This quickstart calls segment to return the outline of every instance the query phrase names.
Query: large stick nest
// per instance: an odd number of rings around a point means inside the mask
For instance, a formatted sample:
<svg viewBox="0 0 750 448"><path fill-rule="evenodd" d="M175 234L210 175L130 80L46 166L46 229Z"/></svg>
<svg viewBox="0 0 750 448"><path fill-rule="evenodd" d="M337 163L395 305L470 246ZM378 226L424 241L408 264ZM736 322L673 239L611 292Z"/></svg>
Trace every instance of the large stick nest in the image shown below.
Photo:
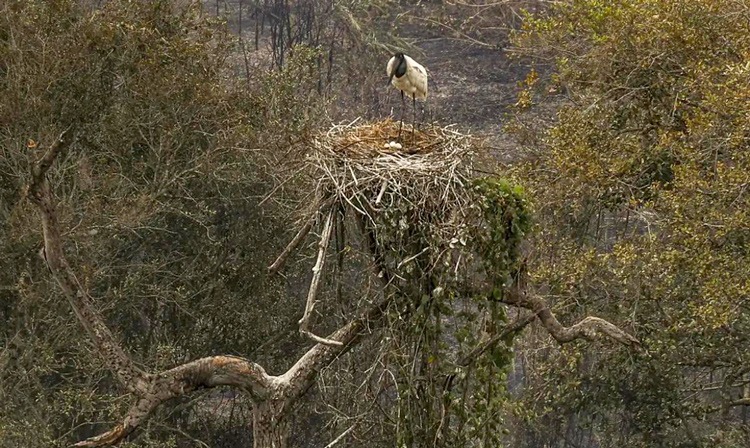
<svg viewBox="0 0 750 448"><path fill-rule="evenodd" d="M316 137L312 142L312 148L308 160L318 181L318 190L323 198L334 195L342 202L374 221L373 213L388 208L404 205L420 210L422 215L459 209L468 205L468 183L471 175L473 154L476 141L448 126L423 125L421 129L405 126L398 146L394 144L398 134L399 124L391 119L362 124L357 121L353 123L333 126L329 131ZM422 216L428 222L435 220Z"/></svg>

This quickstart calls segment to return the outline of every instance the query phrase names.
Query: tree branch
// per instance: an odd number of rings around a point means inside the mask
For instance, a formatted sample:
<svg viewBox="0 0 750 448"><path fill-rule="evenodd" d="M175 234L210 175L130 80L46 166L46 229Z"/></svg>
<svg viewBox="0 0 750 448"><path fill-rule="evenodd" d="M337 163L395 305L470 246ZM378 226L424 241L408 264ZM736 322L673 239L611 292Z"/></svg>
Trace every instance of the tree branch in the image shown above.
<svg viewBox="0 0 750 448"><path fill-rule="evenodd" d="M312 333L309 329L310 318L315 305L315 299L318 291L324 268L327 249L329 244L332 231L334 211L332 207L328 212L323 228L320 241L318 245L318 253L316 263L312 269L313 275L308 293L303 317L298 321L300 333L310 338L319 343L330 345L343 345L337 341L319 337Z"/></svg>
<svg viewBox="0 0 750 448"><path fill-rule="evenodd" d="M371 332L381 324L381 319L385 312L398 297L405 297L398 294L388 294L387 290L391 283L391 276L384 262L384 258L378 247L374 233L366 225L364 220L361 216L358 221L360 231L365 239L375 266L375 275L380 279L384 292L385 297L340 328L329 335L325 339L338 342L338 345L318 343L307 352L284 374L278 378L290 387L286 393L290 400L302 395L312 383L320 370L331 363L338 357L346 353L367 332Z"/></svg>
<svg viewBox="0 0 750 448"><path fill-rule="evenodd" d="M273 264L268 267L269 274L272 275L276 274L284 265L291 254L304 240L311 230L316 218L317 213L314 213L306 222L284 249L274 262ZM319 211L324 213L334 203L333 198L330 198L321 204Z"/></svg>
<svg viewBox="0 0 750 448"><path fill-rule="evenodd" d="M44 240L44 253L49 269L74 311L78 319L93 342L102 359L120 382L128 391L143 394L147 389L148 375L136 366L118 343L93 305L91 298L81 285L65 258L54 198L46 175L56 158L69 147L73 140L64 131L50 147L41 159L32 167L32 178L28 190L28 197L38 210L41 217Z"/></svg>
<svg viewBox="0 0 750 448"><path fill-rule="evenodd" d="M252 398L257 401L266 400L273 388L273 377L269 376L261 366L239 357L225 356L216 356L199 359L152 376L148 385L148 391L140 397L130 409L122 422L107 432L80 442L74 445L78 447L99 447L117 444L130 434L160 405L166 401L202 388L211 388L219 386L233 386L249 392Z"/></svg>
<svg viewBox="0 0 750 448"><path fill-rule="evenodd" d="M286 395L290 400L298 398L306 391L320 370L331 363L338 357L344 354L355 345L363 335L370 332L379 325L380 319L391 304L398 296L392 293L343 326L326 337L326 339L338 342L337 345L318 343L305 353L289 370L279 377L280 382L287 386Z"/></svg>
<svg viewBox="0 0 750 448"><path fill-rule="evenodd" d="M636 338L628 334L613 324L601 318L589 316L569 327L563 326L554 315L543 298L527 294L521 287L517 285L509 290L499 301L507 304L528 309L534 313L553 338L560 343L566 343L581 338L592 340L603 334L610 338L627 346L640 347L640 342Z"/></svg>
<svg viewBox="0 0 750 448"><path fill-rule="evenodd" d="M358 316L325 338L319 338L336 344L319 342L308 350L287 372L279 376L268 376L261 366L239 358L220 356L200 359L151 377L153 382L149 384L149 392L134 404L122 422L106 433L79 443L80 447L98 447L117 443L134 431L137 426L149 416L152 411L165 401L197 389L224 385L237 387L249 391L257 404L269 400L280 400L290 405L308 390L319 372L353 347L359 339L370 332L379 325L380 320L388 308L400 295L394 294L386 295L382 300L365 310ZM384 271L380 280L387 280L390 276ZM363 237L373 239L372 234L368 233ZM380 263L380 269L386 268ZM374 257L379 258L375 252Z"/></svg>
<svg viewBox="0 0 750 448"><path fill-rule="evenodd" d="M284 249L274 262L273 264L268 267L269 274L276 274L283 266L290 255L301 243L308 234L312 228L315 218L313 215L305 223L290 242Z"/></svg>

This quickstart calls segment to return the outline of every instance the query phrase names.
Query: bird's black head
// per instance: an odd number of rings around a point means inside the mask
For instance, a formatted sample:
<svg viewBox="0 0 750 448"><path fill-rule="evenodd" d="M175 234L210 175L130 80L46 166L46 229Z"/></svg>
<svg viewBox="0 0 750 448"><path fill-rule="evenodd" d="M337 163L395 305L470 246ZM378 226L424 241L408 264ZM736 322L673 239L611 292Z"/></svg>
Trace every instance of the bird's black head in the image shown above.
<svg viewBox="0 0 750 448"><path fill-rule="evenodd" d="M393 57L396 59L396 63L391 73L390 72L390 76L389 83L394 76L398 78L402 77L406 73L407 67L406 59L405 54L401 52L396 52Z"/></svg>

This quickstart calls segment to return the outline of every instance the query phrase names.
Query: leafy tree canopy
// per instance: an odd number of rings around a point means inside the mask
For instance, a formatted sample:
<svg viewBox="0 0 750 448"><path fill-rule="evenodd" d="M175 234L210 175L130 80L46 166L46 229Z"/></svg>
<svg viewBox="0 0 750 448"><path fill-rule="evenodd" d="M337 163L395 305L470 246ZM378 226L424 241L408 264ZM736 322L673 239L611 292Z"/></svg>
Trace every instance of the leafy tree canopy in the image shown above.
<svg viewBox="0 0 750 448"><path fill-rule="evenodd" d="M514 41L522 54L535 58L542 73L552 67L549 76L530 75L518 106L540 111L543 97L557 105L554 119L545 123L522 118L511 126L528 149L520 174L525 179L538 210L533 276L538 287L557 299L557 307L573 315L595 309L631 326L644 345L644 352L633 359L609 352L579 356L564 352L550 362L537 360L548 374L560 377L575 372L574 380L535 385L548 401L534 405L534 418L561 422L558 405L570 411L587 410L582 426L606 428L619 438L602 442L602 446L700 446L712 442L734 447L746 442L747 434L736 428L723 427L739 415L734 405L747 383L750 277L747 267L750 255L750 153L747 142L750 135L750 8L737 1L617 0L570 0L555 3L540 16L529 16ZM562 356L572 368L554 368Z"/></svg>

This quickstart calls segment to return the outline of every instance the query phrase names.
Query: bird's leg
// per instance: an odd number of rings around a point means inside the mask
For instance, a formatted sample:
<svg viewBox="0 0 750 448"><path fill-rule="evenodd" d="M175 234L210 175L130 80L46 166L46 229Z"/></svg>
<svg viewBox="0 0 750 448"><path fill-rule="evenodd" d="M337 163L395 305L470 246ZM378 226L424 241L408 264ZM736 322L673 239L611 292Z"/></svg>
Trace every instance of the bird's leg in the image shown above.
<svg viewBox="0 0 750 448"><path fill-rule="evenodd" d="M400 142L402 129L404 112L405 108L405 98L403 90L401 90L401 94L402 104L400 121L398 137L397 138Z"/></svg>
<svg viewBox="0 0 750 448"><path fill-rule="evenodd" d="M417 114L416 111L416 103L415 94L412 94L413 106L413 117L412 134L412 138L414 142L415 140L415 131Z"/></svg>

